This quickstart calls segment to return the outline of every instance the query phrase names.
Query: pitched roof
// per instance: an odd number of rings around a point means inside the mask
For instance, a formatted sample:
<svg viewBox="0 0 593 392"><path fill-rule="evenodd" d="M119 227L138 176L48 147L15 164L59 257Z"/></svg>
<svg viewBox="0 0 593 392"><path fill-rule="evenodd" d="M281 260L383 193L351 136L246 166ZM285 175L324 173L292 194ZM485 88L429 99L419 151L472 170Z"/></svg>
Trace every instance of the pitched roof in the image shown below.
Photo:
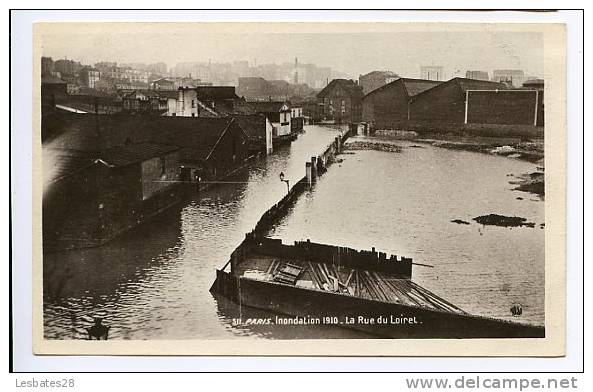
<svg viewBox="0 0 593 392"><path fill-rule="evenodd" d="M235 99L239 99L235 92L235 86L198 86L190 88L191 90L195 90L196 92L197 99L204 100L212 100Z"/></svg>
<svg viewBox="0 0 593 392"><path fill-rule="evenodd" d="M435 81L420 79L404 78L400 78L396 80L380 87L366 94L365 98L369 96L378 92L384 91L388 89L393 87L398 84L403 84L404 88L408 95L408 97L412 97L421 93L437 85L443 83L439 81Z"/></svg>
<svg viewBox="0 0 593 392"><path fill-rule="evenodd" d="M250 138L255 138L260 139L266 137L266 117L261 114L253 114L251 115L234 115L234 117L237 121L239 125Z"/></svg>
<svg viewBox="0 0 593 392"><path fill-rule="evenodd" d="M353 81L348 79L333 79L330 83L317 94L317 98L323 98L331 91L335 88L339 87L344 89L348 93L353 96L358 96L362 97L364 95L360 86Z"/></svg>
<svg viewBox="0 0 593 392"><path fill-rule="evenodd" d="M149 143L144 142L136 144L132 143L121 146L116 146L99 152L98 158L105 162L110 166L120 167L129 165L133 163L146 161L146 160L164 155L180 149L178 146Z"/></svg>
<svg viewBox="0 0 593 392"><path fill-rule="evenodd" d="M50 183L55 182L72 175L77 172L93 165L95 160L87 152L71 151L66 149L42 148L43 170L44 183Z"/></svg>
<svg viewBox="0 0 593 392"><path fill-rule="evenodd" d="M256 113L279 113L283 105L289 105L285 102L281 101L248 101L248 105L252 107Z"/></svg>
<svg viewBox="0 0 593 392"><path fill-rule="evenodd" d="M405 87L409 97L415 96L425 91L442 83L441 81L435 81L420 79L401 78L401 80Z"/></svg>
<svg viewBox="0 0 593 392"><path fill-rule="evenodd" d="M439 90L447 86L454 85L458 87L461 94L465 94L466 90L504 90L509 88L505 84L496 82L486 81L473 79L463 78L456 77L445 82L443 82L416 95L416 97L421 97Z"/></svg>
<svg viewBox="0 0 593 392"><path fill-rule="evenodd" d="M360 77L364 77L372 75L381 75L397 77L398 75L395 73L391 71L382 71L374 70L376 71L372 71L366 74L360 75Z"/></svg>
<svg viewBox="0 0 593 392"><path fill-rule="evenodd" d="M57 182L87 168L96 164L102 164L109 167L120 167L162 156L180 149L178 146L164 145L151 143L140 143L118 146L99 151L83 151L70 149L56 148L43 148L44 172L44 178L47 183Z"/></svg>
<svg viewBox="0 0 593 392"><path fill-rule="evenodd" d="M213 149L219 139L235 120L231 117L195 118L187 117L149 116L128 115L123 113L108 115L95 115L68 113L57 113L42 120L42 134L57 135L50 140L43 140L44 144L50 144L55 148L64 148L92 152L102 151L117 147L123 146L127 143L136 144L145 143L160 144L180 147L182 158L194 160L205 160Z"/></svg>
<svg viewBox="0 0 593 392"><path fill-rule="evenodd" d="M449 82L457 83L461 89L464 93L468 90L482 89L487 90L505 89L509 88L505 84L496 82L479 80L474 79L462 78L452 78Z"/></svg>

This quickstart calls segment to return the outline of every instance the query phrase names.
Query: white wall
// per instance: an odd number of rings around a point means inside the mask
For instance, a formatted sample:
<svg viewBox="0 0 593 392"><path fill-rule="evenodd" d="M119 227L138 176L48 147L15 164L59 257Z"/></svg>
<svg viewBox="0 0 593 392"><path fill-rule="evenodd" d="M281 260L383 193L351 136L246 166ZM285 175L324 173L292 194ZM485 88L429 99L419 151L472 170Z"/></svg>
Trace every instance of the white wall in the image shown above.
<svg viewBox="0 0 593 392"><path fill-rule="evenodd" d="M270 121L266 118L265 125L266 123L266 151L267 155L271 154L273 151L273 126Z"/></svg>

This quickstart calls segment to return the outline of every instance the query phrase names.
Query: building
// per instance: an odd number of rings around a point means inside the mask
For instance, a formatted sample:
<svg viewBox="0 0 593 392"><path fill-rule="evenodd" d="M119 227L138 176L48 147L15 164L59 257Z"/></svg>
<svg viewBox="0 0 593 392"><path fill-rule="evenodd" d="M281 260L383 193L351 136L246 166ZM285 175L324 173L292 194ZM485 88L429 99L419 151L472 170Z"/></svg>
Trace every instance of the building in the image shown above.
<svg viewBox="0 0 593 392"><path fill-rule="evenodd" d="M101 245L129 229L142 223L180 200L178 182L180 174L179 155L179 147L150 143L124 143L110 148L86 150L51 148L43 148L44 171L43 218L43 233L44 249L59 249L87 247Z"/></svg>
<svg viewBox="0 0 593 392"><path fill-rule="evenodd" d="M372 71L372 72L359 76L359 84L362 88L364 94L367 94L372 91L396 80L400 76L390 71Z"/></svg>
<svg viewBox="0 0 593 392"><path fill-rule="evenodd" d="M235 105L240 98L235 94L235 88L231 86L199 86L194 88L180 88L176 116L181 117L209 117L235 113Z"/></svg>
<svg viewBox="0 0 593 392"><path fill-rule="evenodd" d="M122 99L119 95L115 94L96 95L84 94L69 94L65 95L57 96L52 109L77 113L111 114L120 112L123 110Z"/></svg>
<svg viewBox="0 0 593 392"><path fill-rule="evenodd" d="M83 67L79 72L81 82L84 86L92 89L96 88L98 82L100 78L100 73L98 69L91 67Z"/></svg>
<svg viewBox="0 0 593 392"><path fill-rule="evenodd" d="M152 81L150 85L151 89L156 90L176 91L177 89L176 85L174 80L166 79L167 78L163 78Z"/></svg>
<svg viewBox="0 0 593 392"><path fill-rule="evenodd" d="M120 113L109 115L97 115L62 113L57 113L42 122L42 139L44 143L51 139L53 148L57 148L86 151L102 150L127 144L152 143L179 147L180 161L183 177L187 180L196 178L192 175L198 173L201 178L221 178L243 165L245 160L250 156L248 136L233 117L201 118L190 118L159 116L142 116Z"/></svg>
<svg viewBox="0 0 593 392"><path fill-rule="evenodd" d="M532 78L525 81L522 86L525 88L543 90L544 88L544 80L542 79L536 78Z"/></svg>
<svg viewBox="0 0 593 392"><path fill-rule="evenodd" d="M182 178L189 181L215 179L222 179L244 165L247 159L251 156L249 136L234 118L230 117L208 118L182 118L158 117L158 123L163 127L152 135L152 139L161 143L176 145L180 147L180 162L182 166ZM140 135L140 139L147 137Z"/></svg>
<svg viewBox="0 0 593 392"><path fill-rule="evenodd" d="M438 81L442 81L445 79L444 74L444 70L442 66L421 66L420 69L421 79L427 80Z"/></svg>
<svg viewBox="0 0 593 392"><path fill-rule="evenodd" d="M441 126L452 125L463 125L465 122L466 108L466 94L468 90L503 90L507 88L506 84L487 81L482 81L463 78L454 78L446 82L441 83L436 86L422 92L411 99L409 119L412 121Z"/></svg>
<svg viewBox="0 0 593 392"><path fill-rule="evenodd" d="M249 149L252 154L258 153L263 151L267 156L273 152L273 125L264 114L253 114L251 115L235 115L233 116L248 136L249 138Z"/></svg>
<svg viewBox="0 0 593 392"><path fill-rule="evenodd" d="M465 124L486 124L509 125L534 126L543 126L544 118L544 111L543 102L544 94L543 90L533 89L484 90L480 89L478 90L466 90L466 97Z"/></svg>
<svg viewBox="0 0 593 392"><path fill-rule="evenodd" d="M152 90L135 90L124 94L122 97L124 111L133 112L147 112L163 114L169 110L169 106L168 99L157 92Z"/></svg>
<svg viewBox="0 0 593 392"><path fill-rule="evenodd" d="M61 59L54 62L54 71L59 72L63 75L65 74L70 75L77 75L83 67L81 63L70 60L65 59Z"/></svg>
<svg viewBox="0 0 593 392"><path fill-rule="evenodd" d="M291 132L296 133L300 132L304 130L305 120L303 110L303 105L301 104L291 103L290 107L291 113Z"/></svg>
<svg viewBox="0 0 593 392"><path fill-rule="evenodd" d="M54 62L52 58L50 57L41 57L41 75L44 76L48 76L53 74L54 72Z"/></svg>
<svg viewBox="0 0 593 392"><path fill-rule="evenodd" d="M467 71L466 72L466 78L469 79L482 80L486 81L490 80L489 77L488 72L484 71L474 70L469 70Z"/></svg>
<svg viewBox="0 0 593 392"><path fill-rule="evenodd" d="M270 91L268 83L264 78L260 77L239 77L238 80L237 94L242 97L251 100L265 99L269 97Z"/></svg>
<svg viewBox="0 0 593 392"><path fill-rule="evenodd" d="M357 123L361 121L362 115L362 99L364 95L361 88L356 82L346 79L334 79L322 90L317 95L318 101L322 106L322 115L323 119L337 123Z"/></svg>
<svg viewBox="0 0 593 392"><path fill-rule="evenodd" d="M163 115L168 116L176 116L177 112L177 108L179 95L179 92L175 90L153 90L160 98L160 109L164 110ZM163 104L166 103L166 106Z"/></svg>
<svg viewBox="0 0 593 392"><path fill-rule="evenodd" d="M60 97L64 97L68 95L67 87L67 83L59 78L50 75L41 77L41 96L42 102L51 100Z"/></svg>
<svg viewBox="0 0 593 392"><path fill-rule="evenodd" d="M362 120L368 123L371 129L385 129L396 128L410 119L410 107L411 99L417 95L427 90L440 84L442 82L419 79L401 78L384 86L374 90L365 96L362 101Z"/></svg>
<svg viewBox="0 0 593 392"><path fill-rule="evenodd" d="M250 101L277 101L297 99L315 95L315 90L311 89L307 84L292 84L284 80L269 80L259 77L240 77L238 83L237 94L242 97Z"/></svg>
<svg viewBox="0 0 593 392"><path fill-rule="evenodd" d="M292 140L293 136L291 128L291 110L289 105L287 102L275 101L259 101L257 102L248 102L254 113L263 114L269 120L272 125L273 140L275 143Z"/></svg>
<svg viewBox="0 0 593 392"><path fill-rule="evenodd" d="M506 84L513 87L521 87L526 78L523 70L510 70L494 70L493 72L492 81Z"/></svg>

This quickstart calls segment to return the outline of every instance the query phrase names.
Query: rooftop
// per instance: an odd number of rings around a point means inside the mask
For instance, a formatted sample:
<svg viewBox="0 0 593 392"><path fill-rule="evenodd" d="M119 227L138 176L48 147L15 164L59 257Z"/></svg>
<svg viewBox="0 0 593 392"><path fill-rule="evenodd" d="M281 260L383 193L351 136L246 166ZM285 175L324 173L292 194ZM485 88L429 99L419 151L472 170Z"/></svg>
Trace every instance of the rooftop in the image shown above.
<svg viewBox="0 0 593 392"><path fill-rule="evenodd" d="M247 104L254 109L255 112L260 113L280 113L282 106L288 103L281 101L251 101Z"/></svg>
<svg viewBox="0 0 593 392"><path fill-rule="evenodd" d="M333 79L330 83L317 94L317 98L323 98L331 91L336 88L341 88L351 95L358 96L362 97L364 95L360 86L353 81L348 79Z"/></svg>
<svg viewBox="0 0 593 392"><path fill-rule="evenodd" d="M104 151L129 145L146 143L180 147L182 158L194 160L205 160L213 149L221 136L234 121L233 117L196 118L184 117L148 116L129 115L122 113L107 115L96 115L69 113L55 113L50 116L46 117L42 123L42 134L53 136L43 141L44 145L50 145L54 148L69 149L90 152Z"/></svg>
<svg viewBox="0 0 593 392"><path fill-rule="evenodd" d="M59 181L91 166L100 163L110 167L123 167L134 163L141 162L179 150L178 146L165 145L150 143L140 143L136 144L129 144L98 151L84 151L60 148L43 148L44 170L44 177L46 182L50 183Z"/></svg>
<svg viewBox="0 0 593 392"><path fill-rule="evenodd" d="M266 117L261 114L254 114L250 115L235 115L234 117L238 123L245 132L250 138L265 138L266 122Z"/></svg>
<svg viewBox="0 0 593 392"><path fill-rule="evenodd" d="M402 83L408 95L408 97L412 97L421 93L433 87L442 83L443 82L438 81L434 81L422 79L400 78L396 80L378 88L368 93L365 97L367 97L378 92L386 90L395 86Z"/></svg>

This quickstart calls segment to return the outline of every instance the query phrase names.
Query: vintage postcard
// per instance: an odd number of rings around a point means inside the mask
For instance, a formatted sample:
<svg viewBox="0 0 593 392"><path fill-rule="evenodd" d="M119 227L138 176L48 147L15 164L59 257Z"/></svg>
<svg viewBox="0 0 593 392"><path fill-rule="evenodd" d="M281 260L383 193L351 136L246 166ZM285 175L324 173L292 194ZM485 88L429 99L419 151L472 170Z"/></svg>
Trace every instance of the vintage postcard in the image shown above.
<svg viewBox="0 0 593 392"><path fill-rule="evenodd" d="M35 354L186 355L460 356L563 356L565 348L565 122L566 104L565 25L536 23L195 23L39 23L34 26L34 198L34 280L33 337Z"/></svg>

